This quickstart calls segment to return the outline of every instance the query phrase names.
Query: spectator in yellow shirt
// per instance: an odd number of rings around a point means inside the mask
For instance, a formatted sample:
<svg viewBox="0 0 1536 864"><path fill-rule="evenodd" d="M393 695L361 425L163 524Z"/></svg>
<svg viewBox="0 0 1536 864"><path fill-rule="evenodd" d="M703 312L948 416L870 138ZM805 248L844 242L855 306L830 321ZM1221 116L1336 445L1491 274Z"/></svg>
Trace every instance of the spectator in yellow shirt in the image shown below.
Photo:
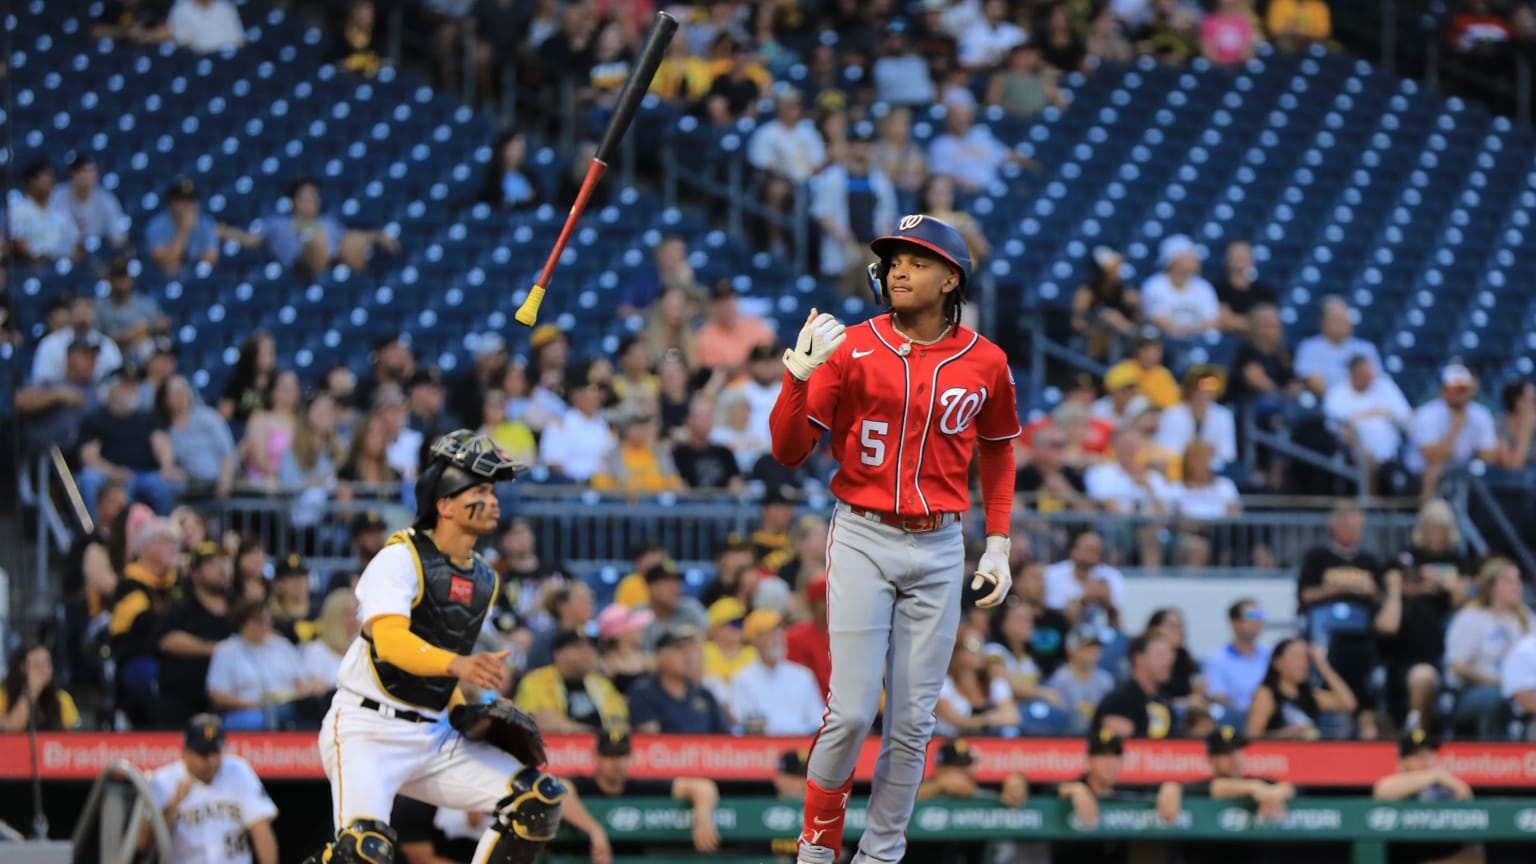
<svg viewBox="0 0 1536 864"><path fill-rule="evenodd" d="M490 437L499 447L510 455L514 463L522 465L531 465L537 460L537 444L531 428L521 420L510 420L507 415L507 398L504 390L492 389L486 392L483 403L482 423L479 432Z"/></svg>
<svg viewBox="0 0 1536 864"><path fill-rule="evenodd" d="M1179 403L1182 397L1181 386L1163 363L1163 346L1159 337L1148 335L1140 338L1136 344L1131 358L1122 361L1111 368L1106 375L1106 380L1113 378L1127 378L1134 373L1139 381L1140 393L1158 408L1167 408Z"/></svg>
<svg viewBox="0 0 1536 864"><path fill-rule="evenodd" d="M735 597L722 597L708 608L708 641L703 645L704 663L704 678L706 685L721 692L725 692L736 673L759 660L756 649L745 642L744 625L747 614L745 606Z"/></svg>
<svg viewBox="0 0 1536 864"><path fill-rule="evenodd" d="M579 630L563 630L555 639L553 664L529 671L519 683L514 700L519 707L533 715L542 731L557 733L588 733L610 728L621 728L628 725L628 707L624 698L609 679L597 671L597 653L590 638Z"/></svg>
<svg viewBox="0 0 1536 864"><path fill-rule="evenodd" d="M648 91L664 101L674 101L692 104L697 102L708 92L716 74L709 61L688 52L690 42L685 32L677 34L670 44L667 54L659 66Z"/></svg>
<svg viewBox="0 0 1536 864"><path fill-rule="evenodd" d="M1282 50L1302 50L1313 44L1325 42L1331 37L1331 19L1329 5L1323 0L1271 0L1268 10L1266 24L1271 37Z"/></svg>
<svg viewBox="0 0 1536 864"><path fill-rule="evenodd" d="M26 732L34 720L38 731L61 731L80 728L80 716L72 697L56 683L50 651L43 644L23 644L11 654L3 687L0 691L0 732Z"/></svg>
<svg viewBox="0 0 1536 864"><path fill-rule="evenodd" d="M593 489L608 491L622 491L634 494L652 494L680 489L683 485L670 453L658 443L658 427L654 416L649 413L633 413L620 418L617 422L621 429L619 446L610 450L591 480Z"/></svg>
<svg viewBox="0 0 1536 864"><path fill-rule="evenodd" d="M658 541L647 541L638 546L629 556L634 563L633 570L618 583L614 599L615 603L635 610L650 603L649 591L646 573L656 566L671 566L666 547Z"/></svg>

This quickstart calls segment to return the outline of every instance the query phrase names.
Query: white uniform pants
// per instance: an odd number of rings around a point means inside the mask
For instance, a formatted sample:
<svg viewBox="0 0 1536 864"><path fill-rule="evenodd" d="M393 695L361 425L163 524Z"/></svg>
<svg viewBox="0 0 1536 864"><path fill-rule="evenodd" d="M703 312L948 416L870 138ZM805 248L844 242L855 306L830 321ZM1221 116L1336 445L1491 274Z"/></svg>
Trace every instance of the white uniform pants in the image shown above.
<svg viewBox="0 0 1536 864"><path fill-rule="evenodd" d="M853 864L901 861L906 849L905 831L924 772L927 747L935 725L933 713L950 662L960 618L965 559L964 540L959 522L929 533L910 533L857 516L839 503L830 528L828 571L828 623L832 669L828 712L811 753L807 773L822 789L838 789L849 779L878 710L882 687L885 691L885 719L864 831Z"/></svg>
<svg viewBox="0 0 1536 864"><path fill-rule="evenodd" d="M498 801L509 794L509 781L522 766L514 757L485 743L470 742L444 723L413 723L362 707L358 695L343 690L336 692L319 734L321 760L332 790L334 827L339 830L360 817L388 824L396 793L444 808L480 812L494 812Z"/></svg>

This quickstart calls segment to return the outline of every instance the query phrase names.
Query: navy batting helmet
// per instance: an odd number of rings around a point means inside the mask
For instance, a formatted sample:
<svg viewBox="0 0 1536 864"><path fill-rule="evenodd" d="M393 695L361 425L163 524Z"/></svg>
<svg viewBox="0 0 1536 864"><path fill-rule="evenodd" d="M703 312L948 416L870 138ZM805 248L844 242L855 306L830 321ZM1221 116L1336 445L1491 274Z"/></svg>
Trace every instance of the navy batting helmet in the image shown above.
<svg viewBox="0 0 1536 864"><path fill-rule="evenodd" d="M874 239L869 246L881 261L869 266L869 275L872 289L878 301L886 300L885 280L892 257L901 243L908 243L921 247L950 265L959 275L958 295L962 298L970 275L970 251L964 237L951 225L930 216L915 214L902 217L895 233Z"/></svg>
<svg viewBox="0 0 1536 864"><path fill-rule="evenodd" d="M509 455L498 447L488 436L476 434L465 428L443 435L433 445L430 452L431 460L418 479L415 488L417 508L415 527L419 529L433 528L436 523L436 501L454 497L477 485L514 480L517 469Z"/></svg>

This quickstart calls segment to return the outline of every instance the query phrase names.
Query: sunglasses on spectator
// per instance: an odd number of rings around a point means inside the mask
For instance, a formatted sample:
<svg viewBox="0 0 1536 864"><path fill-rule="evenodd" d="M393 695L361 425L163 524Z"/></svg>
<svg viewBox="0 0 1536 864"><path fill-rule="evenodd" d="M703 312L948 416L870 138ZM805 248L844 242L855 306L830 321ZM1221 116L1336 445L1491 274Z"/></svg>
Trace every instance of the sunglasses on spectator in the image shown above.
<svg viewBox="0 0 1536 864"><path fill-rule="evenodd" d="M1262 621L1266 619L1262 610L1257 608L1248 608L1243 610L1242 615L1243 620L1254 621Z"/></svg>

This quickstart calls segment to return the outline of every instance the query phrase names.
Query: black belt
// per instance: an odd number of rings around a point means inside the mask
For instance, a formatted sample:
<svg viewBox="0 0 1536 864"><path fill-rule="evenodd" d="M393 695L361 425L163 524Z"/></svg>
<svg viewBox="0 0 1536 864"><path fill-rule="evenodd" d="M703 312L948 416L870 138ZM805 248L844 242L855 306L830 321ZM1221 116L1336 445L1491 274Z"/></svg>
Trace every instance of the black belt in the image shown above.
<svg viewBox="0 0 1536 864"><path fill-rule="evenodd" d="M363 708L376 711L386 716L414 723L437 723L437 718L423 714L417 711L396 709L392 706L386 705L370 698L363 698L360 703Z"/></svg>

